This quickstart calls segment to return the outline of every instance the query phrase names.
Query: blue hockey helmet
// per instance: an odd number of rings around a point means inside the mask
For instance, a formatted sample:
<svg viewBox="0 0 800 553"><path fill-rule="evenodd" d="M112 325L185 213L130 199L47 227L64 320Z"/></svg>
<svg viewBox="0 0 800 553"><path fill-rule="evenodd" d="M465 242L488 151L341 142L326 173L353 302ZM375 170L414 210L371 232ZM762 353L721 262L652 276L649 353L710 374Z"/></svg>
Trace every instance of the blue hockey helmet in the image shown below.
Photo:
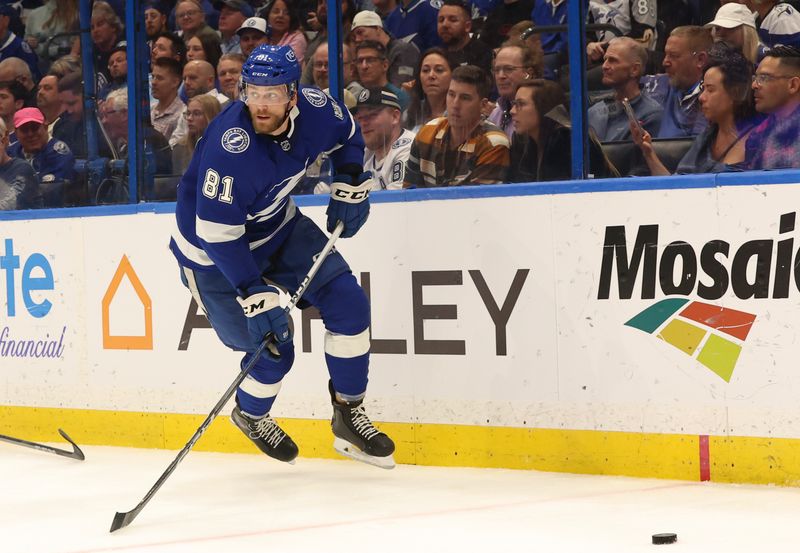
<svg viewBox="0 0 800 553"><path fill-rule="evenodd" d="M241 79L243 85L250 84L258 86L273 86L285 84L290 87L299 81L301 74L300 66L294 52L290 46L260 45L254 49L243 65Z"/></svg>

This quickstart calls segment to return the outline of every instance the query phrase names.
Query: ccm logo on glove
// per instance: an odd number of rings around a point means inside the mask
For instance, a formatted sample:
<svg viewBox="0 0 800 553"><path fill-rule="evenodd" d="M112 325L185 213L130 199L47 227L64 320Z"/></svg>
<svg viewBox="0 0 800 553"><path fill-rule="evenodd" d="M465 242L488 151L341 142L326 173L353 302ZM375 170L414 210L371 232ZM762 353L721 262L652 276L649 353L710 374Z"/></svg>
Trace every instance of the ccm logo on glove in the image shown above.
<svg viewBox="0 0 800 553"><path fill-rule="evenodd" d="M246 317L252 317L279 306L279 299L278 294L271 292L262 292L251 295L244 299L242 298L237 298L240 304Z"/></svg>

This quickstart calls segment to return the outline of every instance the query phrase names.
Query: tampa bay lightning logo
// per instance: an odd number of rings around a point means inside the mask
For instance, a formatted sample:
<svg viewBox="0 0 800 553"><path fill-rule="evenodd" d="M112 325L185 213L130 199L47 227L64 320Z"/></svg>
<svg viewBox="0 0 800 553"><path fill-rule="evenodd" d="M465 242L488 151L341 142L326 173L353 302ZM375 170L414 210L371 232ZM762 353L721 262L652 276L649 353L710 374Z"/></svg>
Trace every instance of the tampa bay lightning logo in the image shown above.
<svg viewBox="0 0 800 553"><path fill-rule="evenodd" d="M402 147L412 142L411 138L406 137L402 137L404 138L400 138L392 145L391 149L397 149Z"/></svg>
<svg viewBox="0 0 800 553"><path fill-rule="evenodd" d="M297 59L295 54L293 50L290 48L288 52L287 52L285 56L286 60L290 62L291 63L295 62Z"/></svg>
<svg viewBox="0 0 800 553"><path fill-rule="evenodd" d="M312 106L319 108L324 106L327 102L327 97L324 93L317 89L313 88L303 88L302 92L305 97L309 102Z"/></svg>
<svg viewBox="0 0 800 553"><path fill-rule="evenodd" d="M222 135L221 142L222 145L225 150L231 153L240 153L244 151L248 148L250 141L248 133L244 129L237 127L229 129Z"/></svg>
<svg viewBox="0 0 800 553"><path fill-rule="evenodd" d="M370 97L370 93L369 89L364 88L359 94L357 101L362 103L367 101Z"/></svg>

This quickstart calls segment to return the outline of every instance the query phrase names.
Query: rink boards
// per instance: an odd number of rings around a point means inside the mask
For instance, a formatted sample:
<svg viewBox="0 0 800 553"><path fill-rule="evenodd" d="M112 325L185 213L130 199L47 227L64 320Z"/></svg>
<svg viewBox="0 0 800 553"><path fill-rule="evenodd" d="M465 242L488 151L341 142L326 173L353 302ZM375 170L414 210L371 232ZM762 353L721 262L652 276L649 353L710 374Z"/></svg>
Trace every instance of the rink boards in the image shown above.
<svg viewBox="0 0 800 553"><path fill-rule="evenodd" d="M367 412L397 440L400 463L525 468L560 471L795 485L800 474L800 376L797 369L800 279L796 175L764 174L773 183L753 184L753 175L507 186L375 194L370 219L358 236L336 244L371 297L373 351ZM55 428L62 427L79 443L180 449L236 375L240 355L223 348L179 281L177 266L167 246L174 219L172 204L40 212L34 220L7 213L0 218L0 366L2 370L0 433L29 439L57 441ZM309 313L294 312L297 358L274 409L306 456L332 457L322 322ZM223 416L197 445L202 450L255 451ZM301 210L324 226L325 198L300 198Z"/></svg>

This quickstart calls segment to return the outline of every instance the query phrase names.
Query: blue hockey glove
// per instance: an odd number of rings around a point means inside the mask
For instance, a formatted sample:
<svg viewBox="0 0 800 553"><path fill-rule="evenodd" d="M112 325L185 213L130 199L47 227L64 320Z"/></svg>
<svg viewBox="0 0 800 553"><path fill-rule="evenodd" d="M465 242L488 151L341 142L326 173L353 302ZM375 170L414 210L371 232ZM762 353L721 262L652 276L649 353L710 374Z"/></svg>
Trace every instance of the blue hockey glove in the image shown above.
<svg viewBox="0 0 800 553"><path fill-rule="evenodd" d="M364 172L359 176L357 185L352 185L352 176L341 174L335 176L331 185L331 196L327 210L327 232L333 232L338 221L343 221L344 229L341 235L342 238L348 238L353 236L367 220L369 213L369 202L368 197L373 185L372 175L368 172Z"/></svg>
<svg viewBox="0 0 800 553"><path fill-rule="evenodd" d="M244 291L240 290L240 296L236 299L242 307L247 320L248 329L253 345L257 348L268 334L273 334L266 350L267 356L272 359L279 359L279 355L275 343L280 344L290 342L292 338L287 316L284 309L280 307L278 290L272 286L262 285L255 285L246 290L247 297L242 297Z"/></svg>

